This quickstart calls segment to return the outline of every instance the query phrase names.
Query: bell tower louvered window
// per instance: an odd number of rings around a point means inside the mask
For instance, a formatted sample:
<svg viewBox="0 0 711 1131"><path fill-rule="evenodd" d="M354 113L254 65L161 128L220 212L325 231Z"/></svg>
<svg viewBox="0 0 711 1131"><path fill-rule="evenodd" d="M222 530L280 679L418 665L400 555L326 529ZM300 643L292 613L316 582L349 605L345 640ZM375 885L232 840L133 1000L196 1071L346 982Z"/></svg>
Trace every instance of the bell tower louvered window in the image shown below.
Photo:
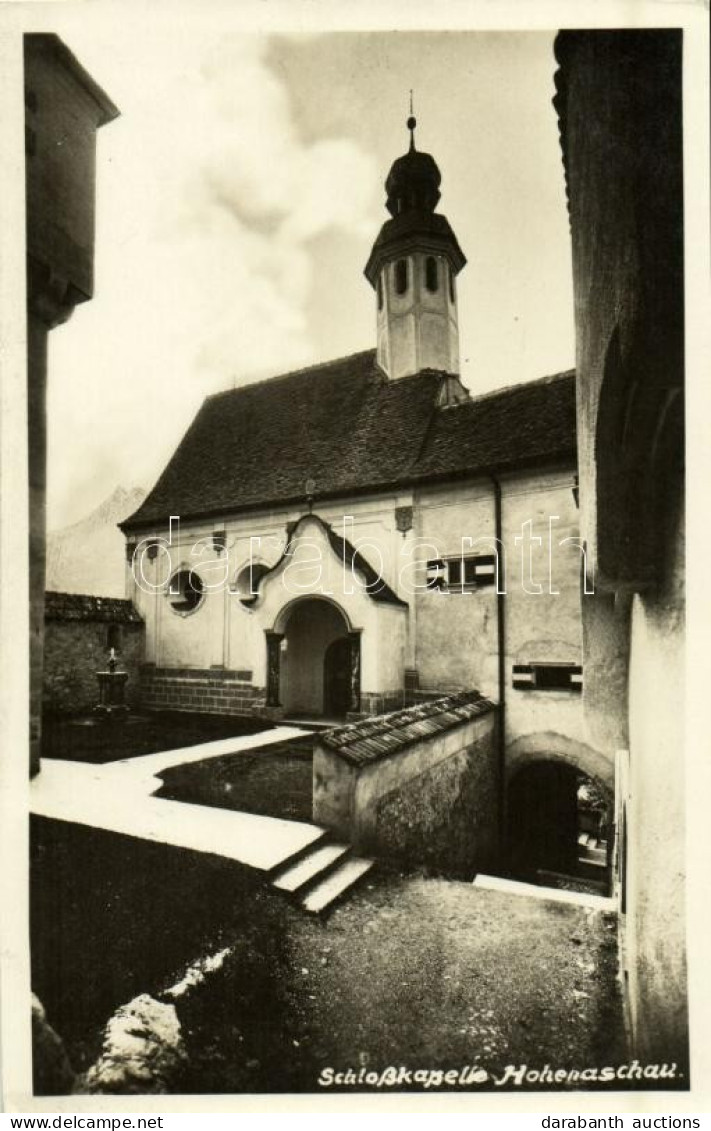
<svg viewBox="0 0 711 1131"><path fill-rule="evenodd" d="M432 293L437 292L439 287L439 266L435 256L428 256L425 261L425 281L427 290Z"/></svg>
<svg viewBox="0 0 711 1131"><path fill-rule="evenodd" d="M399 259L395 265L395 290L398 295L403 295L407 292L409 271L408 270L408 261L405 259Z"/></svg>

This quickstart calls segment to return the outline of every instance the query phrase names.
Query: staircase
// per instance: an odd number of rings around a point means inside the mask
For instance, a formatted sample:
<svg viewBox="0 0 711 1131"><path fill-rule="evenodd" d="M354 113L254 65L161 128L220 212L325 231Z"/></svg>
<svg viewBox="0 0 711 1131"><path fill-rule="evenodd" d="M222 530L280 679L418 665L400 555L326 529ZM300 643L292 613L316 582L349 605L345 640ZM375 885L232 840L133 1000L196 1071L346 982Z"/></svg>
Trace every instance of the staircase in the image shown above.
<svg viewBox="0 0 711 1131"><path fill-rule="evenodd" d="M578 836L579 854L580 859L593 864L598 864L604 867L607 861L607 842L590 834L583 833Z"/></svg>
<svg viewBox="0 0 711 1131"><path fill-rule="evenodd" d="M331 910L335 903L345 897L364 876L373 868L374 863L372 859L354 855L350 845L332 841L328 833L283 862L268 875L271 885L291 898L310 914L322 914Z"/></svg>

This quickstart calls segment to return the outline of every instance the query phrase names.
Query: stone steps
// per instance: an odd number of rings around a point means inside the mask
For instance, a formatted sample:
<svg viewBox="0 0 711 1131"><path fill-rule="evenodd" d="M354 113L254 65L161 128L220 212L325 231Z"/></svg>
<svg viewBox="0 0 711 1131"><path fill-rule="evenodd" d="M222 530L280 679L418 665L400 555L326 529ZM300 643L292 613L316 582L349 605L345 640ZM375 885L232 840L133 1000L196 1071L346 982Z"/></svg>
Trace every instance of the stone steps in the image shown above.
<svg viewBox="0 0 711 1131"><path fill-rule="evenodd" d="M302 909L312 914L323 914L342 898L370 871L374 864L372 859L354 856L349 845L332 841L325 835L318 841L290 857L271 873L270 881L273 887L295 899Z"/></svg>
<svg viewBox="0 0 711 1131"><path fill-rule="evenodd" d="M341 898L373 868L374 860L367 858L351 857L309 891L302 901L302 905L306 911L315 914L319 914L330 908L335 902Z"/></svg>
<svg viewBox="0 0 711 1131"><path fill-rule="evenodd" d="M348 845L336 843L326 843L310 852L283 871L272 881L273 885L281 890L294 893L318 878L322 878L327 869L334 867L351 850Z"/></svg>

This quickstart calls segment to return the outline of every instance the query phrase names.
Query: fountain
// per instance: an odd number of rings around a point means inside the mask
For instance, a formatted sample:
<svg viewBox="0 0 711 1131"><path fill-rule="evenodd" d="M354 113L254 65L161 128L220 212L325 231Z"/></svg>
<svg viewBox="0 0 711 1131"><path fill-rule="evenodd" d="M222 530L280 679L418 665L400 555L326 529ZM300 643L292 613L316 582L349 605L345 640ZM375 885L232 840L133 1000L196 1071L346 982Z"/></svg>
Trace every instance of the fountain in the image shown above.
<svg viewBox="0 0 711 1131"><path fill-rule="evenodd" d="M99 684L99 703L95 706L94 711L111 717L115 715L121 717L128 713L129 709L125 702L125 692L128 673L124 671L116 671L118 662L116 657L115 648L111 647L106 670L96 672L97 679Z"/></svg>

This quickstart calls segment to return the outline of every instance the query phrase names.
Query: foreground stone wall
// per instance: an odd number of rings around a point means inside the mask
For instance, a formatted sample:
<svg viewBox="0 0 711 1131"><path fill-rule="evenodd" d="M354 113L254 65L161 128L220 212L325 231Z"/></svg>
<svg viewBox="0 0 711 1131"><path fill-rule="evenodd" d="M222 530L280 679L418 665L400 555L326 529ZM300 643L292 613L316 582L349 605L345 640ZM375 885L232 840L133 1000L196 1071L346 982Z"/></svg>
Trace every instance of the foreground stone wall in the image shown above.
<svg viewBox="0 0 711 1131"><path fill-rule="evenodd" d="M620 855L622 951L633 1052L641 1060L686 1062L688 1048L685 937L684 537L684 305L682 111L682 31L651 30L562 32L556 39L556 98L569 198L576 311L577 405L581 533L596 559L594 600L583 599L585 674L583 701L587 739L626 767L618 778L617 819Z"/></svg>
<svg viewBox="0 0 711 1131"><path fill-rule="evenodd" d="M29 520L30 672L30 774L38 773L44 688L43 662L45 614L44 607L46 541L46 419L47 341L50 330L69 319L76 305L92 298L94 286L95 137L97 129L114 119L119 112L59 38L52 34L28 34L23 37L25 104L27 283L27 385Z"/></svg>
<svg viewBox="0 0 711 1131"><path fill-rule="evenodd" d="M440 867L452 873L491 866L497 849L497 824L498 788L495 762L494 721L492 716L485 721L463 727L458 732L438 742L426 744L429 748L399 759L394 771L407 780L392 788L383 769L364 776L358 792L358 807L364 818L360 835L384 853L416 860Z"/></svg>
<svg viewBox="0 0 711 1131"><path fill-rule="evenodd" d="M449 697L363 723L349 725L319 739L314 755L314 820L352 842L356 850L426 864L452 875L465 875L492 866L498 850L499 778L495 707L473 691Z"/></svg>
<svg viewBox="0 0 711 1131"><path fill-rule="evenodd" d="M687 1030L687 1003L685 937L685 745L683 704L685 696L684 570L684 513L682 493L678 502L678 523L670 540L666 583L654 594L635 596L632 611L629 702L630 752L630 796L627 804L628 850L625 955L630 991L630 1019L636 1047L649 1061L677 1055L682 1063L686 1058Z"/></svg>

